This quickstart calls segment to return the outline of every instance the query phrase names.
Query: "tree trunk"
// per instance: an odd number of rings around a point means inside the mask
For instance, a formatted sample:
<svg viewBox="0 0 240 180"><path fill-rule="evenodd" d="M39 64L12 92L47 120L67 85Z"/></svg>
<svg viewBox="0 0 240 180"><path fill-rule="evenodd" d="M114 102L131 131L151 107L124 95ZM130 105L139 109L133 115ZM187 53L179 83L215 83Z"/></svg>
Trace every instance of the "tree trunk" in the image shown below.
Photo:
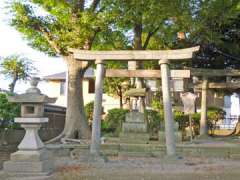
<svg viewBox="0 0 240 180"><path fill-rule="evenodd" d="M141 50L143 49L142 44L142 23L136 23L134 27L134 50ZM136 78L135 84L136 88L141 88L145 87L145 86L143 78ZM140 112L144 113L145 105L145 98L143 97L139 97L141 98L140 105ZM139 69L143 69L143 62L134 62L138 64L135 66Z"/></svg>
<svg viewBox="0 0 240 180"><path fill-rule="evenodd" d="M9 89L11 93L14 93L15 86L18 79L16 78L14 78L12 82L9 86Z"/></svg>
<svg viewBox="0 0 240 180"><path fill-rule="evenodd" d="M71 56L73 55L70 55L64 58L67 64L68 70L68 83L67 104L67 110L66 115L65 126L63 131L64 137L71 138L89 138L90 136L90 132L84 109L83 89L82 84L83 86L83 78L85 70L83 66L83 62L81 61L77 61Z"/></svg>
<svg viewBox="0 0 240 180"><path fill-rule="evenodd" d="M120 87L119 91L119 95L120 105L120 109L123 109L123 99L122 90L120 86L119 89Z"/></svg>

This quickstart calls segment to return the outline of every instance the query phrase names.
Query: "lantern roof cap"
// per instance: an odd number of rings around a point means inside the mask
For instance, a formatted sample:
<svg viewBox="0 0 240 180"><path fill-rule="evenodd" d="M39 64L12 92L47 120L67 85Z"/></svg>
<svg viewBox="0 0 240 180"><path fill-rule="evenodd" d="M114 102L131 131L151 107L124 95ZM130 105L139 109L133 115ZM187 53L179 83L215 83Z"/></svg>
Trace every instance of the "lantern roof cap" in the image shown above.
<svg viewBox="0 0 240 180"><path fill-rule="evenodd" d="M50 103L54 103L56 100L56 98L50 98L47 96L43 94L41 94L41 92L37 87L38 84L40 80L40 78L36 77L32 77L30 82L31 86L29 89L27 89L25 93L12 96L9 96L8 98L9 102L24 103L34 103L32 104L39 103L43 103L41 104Z"/></svg>

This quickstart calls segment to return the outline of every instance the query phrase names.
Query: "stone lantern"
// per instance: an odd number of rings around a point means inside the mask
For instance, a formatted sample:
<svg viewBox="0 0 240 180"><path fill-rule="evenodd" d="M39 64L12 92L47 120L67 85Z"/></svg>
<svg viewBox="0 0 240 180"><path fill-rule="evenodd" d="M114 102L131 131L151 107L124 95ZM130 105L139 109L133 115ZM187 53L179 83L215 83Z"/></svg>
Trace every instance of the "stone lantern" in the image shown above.
<svg viewBox="0 0 240 180"><path fill-rule="evenodd" d="M38 131L43 123L47 123L49 118L44 117L44 104L49 103L53 103L57 100L54 98L50 98L45 95L41 94L40 90L37 87L38 81L39 83L40 78L34 77L30 81L31 87L23 94L8 97L9 102L15 102L21 104L21 117L15 118L15 122L20 123L22 128L24 128L26 132L24 137L18 147L18 151L10 155L10 161L5 162L3 167L5 172L12 175L13 174L17 175L19 174L35 176L43 175L47 175L51 173L53 169L53 161L49 159L49 155L45 148L43 143L38 135Z"/></svg>

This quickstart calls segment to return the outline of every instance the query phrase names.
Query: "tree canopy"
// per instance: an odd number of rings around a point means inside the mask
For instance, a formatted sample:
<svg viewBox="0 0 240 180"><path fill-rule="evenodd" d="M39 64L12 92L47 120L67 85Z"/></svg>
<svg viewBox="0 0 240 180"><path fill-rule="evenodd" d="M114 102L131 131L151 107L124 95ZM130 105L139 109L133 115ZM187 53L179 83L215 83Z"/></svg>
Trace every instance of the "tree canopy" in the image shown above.
<svg viewBox="0 0 240 180"><path fill-rule="evenodd" d="M0 70L1 70L0 73L4 75L7 78L11 80L11 82L9 86L10 92L13 93L15 88L16 82L19 80L26 80L36 73L36 69L37 70L33 65L30 60L24 57L22 57L19 55L13 55L2 58L1 57Z"/></svg>

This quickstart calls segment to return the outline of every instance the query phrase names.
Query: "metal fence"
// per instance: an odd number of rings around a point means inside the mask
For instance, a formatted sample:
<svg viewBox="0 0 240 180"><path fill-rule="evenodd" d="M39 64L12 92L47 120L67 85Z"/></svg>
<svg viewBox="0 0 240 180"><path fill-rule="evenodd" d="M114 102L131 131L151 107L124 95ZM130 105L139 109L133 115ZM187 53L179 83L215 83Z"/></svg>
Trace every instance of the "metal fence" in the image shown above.
<svg viewBox="0 0 240 180"><path fill-rule="evenodd" d="M214 126L214 129L234 129L236 125L236 124L238 121L239 117L235 116L231 116L230 118L225 118L221 120L219 120L215 123L217 124L212 125Z"/></svg>

